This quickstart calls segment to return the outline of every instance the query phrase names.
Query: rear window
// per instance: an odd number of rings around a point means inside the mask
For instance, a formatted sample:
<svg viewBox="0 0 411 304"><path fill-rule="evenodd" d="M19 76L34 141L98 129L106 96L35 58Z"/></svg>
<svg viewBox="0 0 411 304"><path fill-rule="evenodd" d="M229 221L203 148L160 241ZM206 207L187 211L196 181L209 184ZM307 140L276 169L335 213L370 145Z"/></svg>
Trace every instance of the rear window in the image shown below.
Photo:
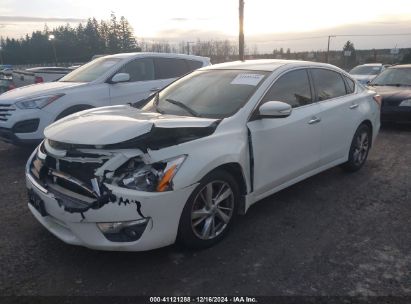
<svg viewBox="0 0 411 304"><path fill-rule="evenodd" d="M355 82L350 78L344 75L345 76L343 76L346 81L347 87L347 93L349 94L354 93L355 87Z"/></svg>
<svg viewBox="0 0 411 304"><path fill-rule="evenodd" d="M368 66L362 65L360 66L354 67L349 73L353 75L376 75L380 73L382 68L382 66Z"/></svg>
<svg viewBox="0 0 411 304"><path fill-rule="evenodd" d="M187 63L190 71L191 71L201 68L203 65L203 63L199 61L195 60L186 60Z"/></svg>
<svg viewBox="0 0 411 304"><path fill-rule="evenodd" d="M318 100L321 101L334 98L341 96L346 95L346 88L342 76L338 73L330 70L324 69L311 69L311 71L317 92Z"/></svg>

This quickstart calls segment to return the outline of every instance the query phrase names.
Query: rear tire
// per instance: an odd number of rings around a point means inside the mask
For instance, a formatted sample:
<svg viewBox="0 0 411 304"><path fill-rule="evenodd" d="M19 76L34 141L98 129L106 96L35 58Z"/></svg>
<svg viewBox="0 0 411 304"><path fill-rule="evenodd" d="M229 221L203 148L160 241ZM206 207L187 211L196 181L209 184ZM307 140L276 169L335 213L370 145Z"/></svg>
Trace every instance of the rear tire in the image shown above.
<svg viewBox="0 0 411 304"><path fill-rule="evenodd" d="M353 138L350 148L348 161L342 165L343 169L349 172L354 172L359 170L365 163L368 156L369 151L371 147L372 139L371 130L369 126L365 124L361 124L358 128Z"/></svg>
<svg viewBox="0 0 411 304"><path fill-rule="evenodd" d="M233 177L225 171L221 170L217 170L210 173L203 178L190 196L184 208L180 219L177 242L185 247L196 249L206 248L211 246L223 239L231 227L237 212L240 198L238 185Z"/></svg>

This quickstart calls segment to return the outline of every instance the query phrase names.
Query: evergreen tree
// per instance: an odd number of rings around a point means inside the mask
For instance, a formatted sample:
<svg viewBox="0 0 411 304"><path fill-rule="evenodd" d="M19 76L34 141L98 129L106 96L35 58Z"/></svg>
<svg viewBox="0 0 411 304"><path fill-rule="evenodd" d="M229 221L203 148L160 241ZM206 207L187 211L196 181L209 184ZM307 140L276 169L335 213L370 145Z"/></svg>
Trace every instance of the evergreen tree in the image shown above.
<svg viewBox="0 0 411 304"><path fill-rule="evenodd" d="M0 43L2 47L2 54L6 63L13 64L27 64L32 63L45 64L54 62L53 48L51 42L55 46L58 59L63 62L81 62L88 61L93 55L115 53L120 52L138 51L137 44L133 34L133 30L126 18L123 15L118 23L115 13L112 13L109 21L98 21L94 18L89 18L85 24L80 23L77 27L71 27L69 24L51 29L45 23L43 31L35 31L19 39L14 39L0 37ZM54 41L49 41L49 34L54 34Z"/></svg>
<svg viewBox="0 0 411 304"><path fill-rule="evenodd" d="M121 16L119 26L119 33L120 47L122 51L127 51L134 50L136 47L136 42L134 37L133 36L133 30L130 25L129 23L124 16Z"/></svg>

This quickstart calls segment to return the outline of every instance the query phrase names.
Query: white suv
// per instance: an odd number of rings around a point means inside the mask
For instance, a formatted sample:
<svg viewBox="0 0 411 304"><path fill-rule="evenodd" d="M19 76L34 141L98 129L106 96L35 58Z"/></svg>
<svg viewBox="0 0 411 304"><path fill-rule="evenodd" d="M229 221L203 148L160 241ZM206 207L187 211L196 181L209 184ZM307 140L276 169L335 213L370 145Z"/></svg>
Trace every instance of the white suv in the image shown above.
<svg viewBox="0 0 411 304"><path fill-rule="evenodd" d="M0 95L0 139L16 144L39 142L43 137L44 128L55 121L70 114L87 109L97 107L130 103L146 98L154 91L158 90L169 84L177 78L194 70L210 64L209 58L189 55L177 54L145 53L125 53L101 57L90 62L68 74L56 82L37 84L19 88Z"/></svg>
<svg viewBox="0 0 411 304"><path fill-rule="evenodd" d="M171 244L177 240L193 248L210 246L224 237L237 214L244 214L252 204L282 189L338 164L351 171L359 170L363 165L380 127L380 99L374 92L357 85L347 73L331 65L298 61L259 60L216 65L196 71L178 80L158 93L142 110L130 106L117 106L88 110L62 119L45 129L45 141L31 154L26 167L27 186L29 190L29 208L38 221L59 238L68 243L106 250L147 250Z"/></svg>

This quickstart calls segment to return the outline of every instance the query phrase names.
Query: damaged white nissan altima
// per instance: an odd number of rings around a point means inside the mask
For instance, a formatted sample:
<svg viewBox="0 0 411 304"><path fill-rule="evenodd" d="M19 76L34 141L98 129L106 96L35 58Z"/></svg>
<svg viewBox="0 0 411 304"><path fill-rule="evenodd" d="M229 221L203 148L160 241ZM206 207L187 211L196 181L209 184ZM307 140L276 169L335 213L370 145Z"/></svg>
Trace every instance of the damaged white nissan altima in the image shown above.
<svg viewBox="0 0 411 304"><path fill-rule="evenodd" d="M339 164L347 170L356 171L362 167L379 130L380 98L374 92L357 85L347 73L331 65L299 61L257 60L216 65L198 70L176 81L147 100L147 104L140 110L132 105L97 108L74 114L56 122L45 130L45 139L32 154L26 166L26 177L29 194L29 208L40 223L64 242L95 249L139 251L153 249L178 242L191 247L207 247L223 239L237 214L244 214L253 203L299 181Z"/></svg>

